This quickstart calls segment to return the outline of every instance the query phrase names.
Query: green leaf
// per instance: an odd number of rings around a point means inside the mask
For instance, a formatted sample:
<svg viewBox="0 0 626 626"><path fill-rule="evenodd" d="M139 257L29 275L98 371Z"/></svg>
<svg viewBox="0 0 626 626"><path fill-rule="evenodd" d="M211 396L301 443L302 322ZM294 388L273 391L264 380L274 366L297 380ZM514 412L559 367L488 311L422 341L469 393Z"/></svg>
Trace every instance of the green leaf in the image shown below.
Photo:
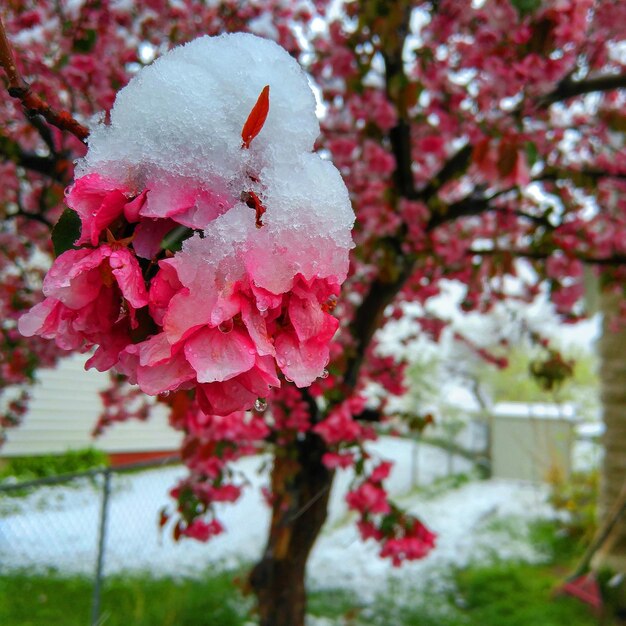
<svg viewBox="0 0 626 626"><path fill-rule="evenodd" d="M539 157L538 150L535 143L528 141L525 145L525 150L528 163L531 168L537 161Z"/></svg>
<svg viewBox="0 0 626 626"><path fill-rule="evenodd" d="M76 212L70 209L66 209L63 213L54 227L52 231L52 240L55 256L59 256L64 252L70 249L75 248L74 243L81 236L81 222L79 217Z"/></svg>
<svg viewBox="0 0 626 626"><path fill-rule="evenodd" d="M541 0L511 0L512 5L514 6L520 15L524 15L532 13L538 9L541 5Z"/></svg>
<svg viewBox="0 0 626 626"><path fill-rule="evenodd" d="M194 230L190 228L182 226L178 226L169 232L163 239L161 243L161 250L168 250L172 252L177 252L181 250L183 242L194 234Z"/></svg>
<svg viewBox="0 0 626 626"><path fill-rule="evenodd" d="M96 30L92 29L86 29L80 38L75 39L73 43L73 51L83 53L88 53L92 51L96 42L97 38L97 34Z"/></svg>

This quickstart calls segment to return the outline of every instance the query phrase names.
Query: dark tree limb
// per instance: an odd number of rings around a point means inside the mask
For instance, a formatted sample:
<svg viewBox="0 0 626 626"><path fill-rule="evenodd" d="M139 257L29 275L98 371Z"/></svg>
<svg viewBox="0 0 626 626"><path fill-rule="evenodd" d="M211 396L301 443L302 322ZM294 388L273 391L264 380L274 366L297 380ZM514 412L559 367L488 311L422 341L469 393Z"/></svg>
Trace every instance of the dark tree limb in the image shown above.
<svg viewBox="0 0 626 626"><path fill-rule="evenodd" d="M0 135L0 159L13 162L18 166L45 176L63 185L69 183L65 174L67 170L64 165L65 159L61 158L58 154L54 155L41 156L33 152L24 151L19 144L6 136Z"/></svg>
<svg viewBox="0 0 626 626"><path fill-rule="evenodd" d="M436 195L443 185L466 171L470 163L473 148L469 143L457 151L442 167L426 186L415 195L415 199L427 201Z"/></svg>
<svg viewBox="0 0 626 626"><path fill-rule="evenodd" d="M375 280L357 311L351 326L351 335L355 338L356 344L355 351L348 361L344 378L346 385L350 388L355 388L359 373L366 351L375 332L381 324L385 309L395 298L411 274L415 263L407 259L404 267L395 280L387 282L381 279Z"/></svg>
<svg viewBox="0 0 626 626"><path fill-rule="evenodd" d="M19 208L16 212L5 215L5 219L14 219L18 217L21 217L29 220L36 221L46 226L47 228L52 229L53 225L45 216L39 213L33 213L25 211L23 208Z"/></svg>
<svg viewBox="0 0 626 626"><path fill-rule="evenodd" d="M524 249L519 249L507 248L506 250L496 249L470 249L467 253L468 256L494 256L502 254L512 257L543 261L551 257L552 251L539 251ZM610 266L622 266L626 265L626 255L620 254L616 254L604 257L597 257L579 253L573 254L570 253L569 256L587 264L601 266L605 267Z"/></svg>
<svg viewBox="0 0 626 626"><path fill-rule="evenodd" d="M626 88L626 74L614 74L610 75L600 76L579 81L575 81L569 76L562 80L557 86L555 90L540 99L540 107L546 108L555 103L566 100L570 98L591 93L607 91Z"/></svg>

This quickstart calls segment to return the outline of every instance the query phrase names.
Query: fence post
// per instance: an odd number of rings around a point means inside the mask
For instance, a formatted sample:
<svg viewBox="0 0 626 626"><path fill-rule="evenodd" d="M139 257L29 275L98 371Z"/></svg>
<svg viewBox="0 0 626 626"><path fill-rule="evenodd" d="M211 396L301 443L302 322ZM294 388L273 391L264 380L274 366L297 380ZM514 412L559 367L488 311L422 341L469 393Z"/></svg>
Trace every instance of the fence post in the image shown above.
<svg viewBox="0 0 626 626"><path fill-rule="evenodd" d="M410 477L411 475L410 487L413 491L419 484L419 439L419 435L415 435L412 439L411 460L411 464Z"/></svg>
<svg viewBox="0 0 626 626"><path fill-rule="evenodd" d="M110 491L111 473L110 467L103 470L104 479L102 503L100 517L98 540L98 548L93 597L92 606L91 626L98 626L100 617L100 605L105 546L106 540L106 531Z"/></svg>

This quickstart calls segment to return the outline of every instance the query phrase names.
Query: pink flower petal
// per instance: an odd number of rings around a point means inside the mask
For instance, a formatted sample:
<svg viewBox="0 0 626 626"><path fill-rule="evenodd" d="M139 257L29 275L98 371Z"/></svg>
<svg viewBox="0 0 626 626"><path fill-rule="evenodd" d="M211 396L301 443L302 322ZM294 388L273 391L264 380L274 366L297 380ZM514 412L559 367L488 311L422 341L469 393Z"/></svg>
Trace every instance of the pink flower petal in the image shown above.
<svg viewBox="0 0 626 626"><path fill-rule="evenodd" d="M196 333L186 342L184 350L187 359L197 373L198 382L203 383L226 381L249 369L254 365L256 352L253 344L247 335L237 329L224 333L217 329L206 328Z"/></svg>
<svg viewBox="0 0 626 626"><path fill-rule="evenodd" d="M178 278L176 270L169 262L169 260L163 260L159 262L159 270L155 277L150 281L149 302L149 311L151 316L158 325L163 326L163 319L170 301L175 294L181 290L182 286Z"/></svg>
<svg viewBox="0 0 626 626"><path fill-rule="evenodd" d="M137 383L144 392L150 395L157 395L160 393L177 389L182 384L195 378L195 373L183 356L182 351L167 361L157 365L137 367Z"/></svg>
<svg viewBox="0 0 626 626"><path fill-rule="evenodd" d="M102 372L107 371L116 365L119 359L120 353L125 349L128 344L130 339L124 331L108 333L106 342L99 346L94 354L85 364L85 369L95 368L97 370Z"/></svg>
<svg viewBox="0 0 626 626"><path fill-rule="evenodd" d="M206 414L226 415L235 411L252 408L258 396L245 388L238 380L238 377L224 382L218 382L199 385L197 389L197 397L201 408Z"/></svg>
<svg viewBox="0 0 626 626"><path fill-rule="evenodd" d="M276 357L278 365L286 377L290 378L299 387L305 387L311 384L316 378L320 376L329 359L329 348L327 343L318 341L314 339L301 343L293 332L283 332L275 339Z"/></svg>
<svg viewBox="0 0 626 626"><path fill-rule="evenodd" d="M135 198L129 202L126 203L123 210L125 218L128 222L133 223L138 222L140 218L140 212L144 205L146 201L147 190L144 190Z"/></svg>
<svg viewBox="0 0 626 626"><path fill-rule="evenodd" d="M139 364L142 366L152 366L161 364L168 360L172 357L172 345L168 342L166 333L159 333L140 343L132 345L132 351L129 346L129 351L139 354Z"/></svg>
<svg viewBox="0 0 626 626"><path fill-rule="evenodd" d="M52 298L47 298L42 302L37 304L19 318L18 323L18 330L23 336L30 337L39 334L46 338L51 338L57 324L48 322L48 319L58 317L59 311L59 307L62 306L60 302Z"/></svg>
<svg viewBox="0 0 626 626"><path fill-rule="evenodd" d="M169 303L167 311L163 318L163 327L168 336L170 343L174 344L189 336L200 327L210 323L212 304L208 295L196 292L192 294L189 289L185 288L172 297Z"/></svg>
<svg viewBox="0 0 626 626"><path fill-rule="evenodd" d="M67 193L66 202L69 207L76 211L82 221L82 228L81 237L76 241L77 245L88 243L96 247L101 232L123 213L127 200L124 189L115 181L101 177L97 174L89 174L76 180Z"/></svg>
<svg viewBox="0 0 626 626"><path fill-rule="evenodd" d="M109 261L114 276L125 299L136 309L146 306L148 303L148 295L140 267L135 256L126 247L112 251Z"/></svg>
<svg viewBox="0 0 626 626"><path fill-rule="evenodd" d="M103 285L98 267L105 257L102 250L80 249L82 250L68 250L56 258L43 283L43 294L57 299L70 308L78 310L96 299Z"/></svg>
<svg viewBox="0 0 626 626"><path fill-rule="evenodd" d="M259 355L275 355L274 347L269 337L267 327L265 320L254 306L245 298L242 301L241 313L243 322L247 329Z"/></svg>
<svg viewBox="0 0 626 626"><path fill-rule="evenodd" d="M308 293L306 297L300 297L293 295L290 298L288 307L289 317L297 335L299 340L304 341L317 336L324 330L327 316L321 309L320 305L313 294Z"/></svg>
<svg viewBox="0 0 626 626"><path fill-rule="evenodd" d="M161 244L166 234L176 227L176 223L172 219L157 220L146 218L141 220L134 232L133 248L137 256L147 259L151 259L161 251Z"/></svg>

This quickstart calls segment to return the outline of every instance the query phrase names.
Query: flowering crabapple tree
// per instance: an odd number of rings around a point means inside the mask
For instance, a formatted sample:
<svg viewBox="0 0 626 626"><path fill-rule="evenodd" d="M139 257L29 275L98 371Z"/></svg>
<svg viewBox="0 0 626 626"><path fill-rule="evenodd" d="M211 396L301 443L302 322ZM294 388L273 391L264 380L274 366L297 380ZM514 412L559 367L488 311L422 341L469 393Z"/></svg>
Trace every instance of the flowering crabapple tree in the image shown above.
<svg viewBox="0 0 626 626"><path fill-rule="evenodd" d="M177 537L207 538L223 530L212 505L237 499L243 487L229 467L241 455L267 449L274 458L267 498L272 511L267 547L249 577L262 626L304 624L306 558L324 522L334 473L350 466L356 475L347 499L364 539L380 542L381 554L396 563L425 556L435 543L433 532L389 500L383 486L392 464L371 457L365 444L389 422L388 396L403 394L403 363L380 355L376 331L405 314L404 301L422 305L415 332L438 337L446 323L428 311L428 303L450 279L465 285L464 309L484 311L510 296L507 277L516 277L515 298L529 300L545 289L566 321L580 317L584 266L595 268L605 288L620 295L626 251L625 46L626 5L618 0L448 0L346 3L261 1L249 3L152 0L129 4L104 0L69 3L9 1L3 15L7 36L0 37L0 58L9 95L1 103L2 231L2 385L21 384L26 394L37 367L53 363L61 349L89 351L88 366L113 372L99 431L115 421L149 415L151 403L129 404L148 393L170 409L171 424L186 434L181 453L190 475L174 489L179 512L166 523ZM294 58L305 68L317 90L321 135L307 83ZM26 403L25 394L6 409L5 422L17 421ZM229 32L252 32L283 46L244 36L194 39ZM615 471L605 485L608 501L625 478ZM356 217L350 256L352 215L346 191L329 158L342 173ZM42 252L55 258L45 279ZM367 401L372 384L386 392ZM520 273L521 257L534 271Z"/></svg>

